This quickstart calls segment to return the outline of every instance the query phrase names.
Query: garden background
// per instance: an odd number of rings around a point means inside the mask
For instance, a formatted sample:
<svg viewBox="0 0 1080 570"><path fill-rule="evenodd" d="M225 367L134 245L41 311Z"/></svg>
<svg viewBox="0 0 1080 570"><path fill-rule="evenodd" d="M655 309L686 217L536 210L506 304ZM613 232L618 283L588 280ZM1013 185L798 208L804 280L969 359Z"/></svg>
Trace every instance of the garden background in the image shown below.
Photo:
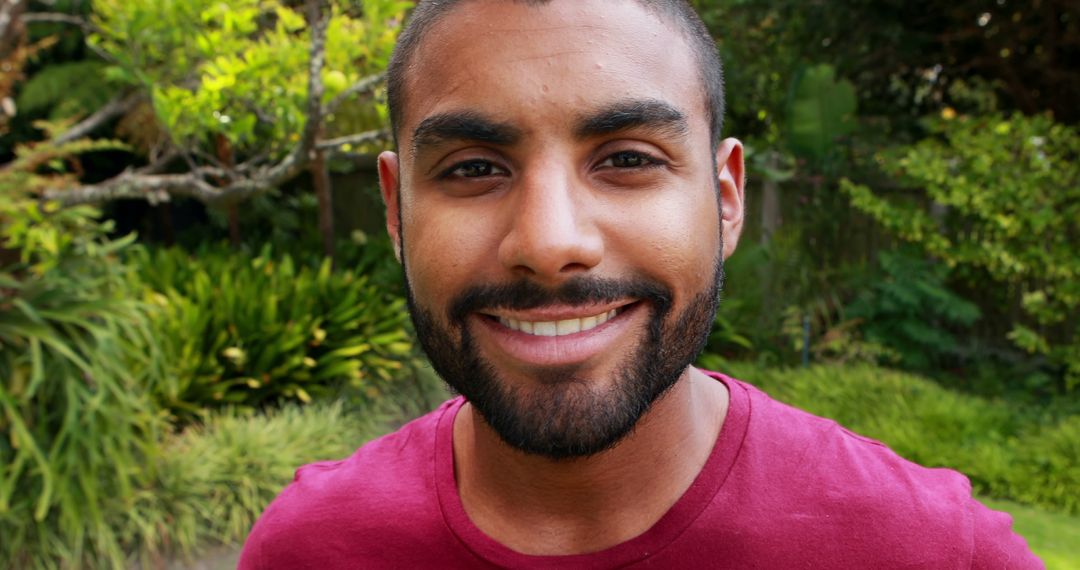
<svg viewBox="0 0 1080 570"><path fill-rule="evenodd" d="M446 393L412 342L400 273L383 232L373 157L390 144L382 72L410 3L391 0L0 0L0 566L17 568L144 567L193 564L211 548L234 552L257 516L303 462L346 456L363 442L434 406ZM959 468L991 506L1014 513L1017 527L1051 568L1080 568L1080 102L1080 5L1070 0L842 1L696 0L725 60L728 106L725 131L747 142L749 228L728 266L726 292L701 364L756 383L775 397L836 420L925 465Z"/></svg>

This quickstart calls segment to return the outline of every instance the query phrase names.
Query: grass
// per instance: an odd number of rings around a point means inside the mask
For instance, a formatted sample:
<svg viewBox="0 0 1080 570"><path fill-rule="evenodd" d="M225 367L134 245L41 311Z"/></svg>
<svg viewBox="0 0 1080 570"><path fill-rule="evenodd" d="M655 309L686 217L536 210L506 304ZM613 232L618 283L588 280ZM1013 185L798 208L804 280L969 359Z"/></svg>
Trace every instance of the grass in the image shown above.
<svg viewBox="0 0 1080 570"><path fill-rule="evenodd" d="M993 509L1006 512L1012 515L1014 520L1014 530L1026 539L1033 551L1043 560L1049 570L1080 570L1080 518L1057 513L1053 513L1007 501L992 499L980 499L984 504Z"/></svg>
<svg viewBox="0 0 1080 570"><path fill-rule="evenodd" d="M314 461L345 459L360 445L432 409L448 395L430 369L420 369L414 381L401 380L395 392L375 402L354 406L343 401L317 402L307 406L290 406L266 413L216 412L203 425L193 426L165 441L157 484L136 516L143 524L131 534L143 537L133 561L144 567L158 567L163 558L172 558L186 568L193 557L202 557L210 568L227 567L236 563L229 555L232 546L242 544L259 514L292 479L297 467Z"/></svg>

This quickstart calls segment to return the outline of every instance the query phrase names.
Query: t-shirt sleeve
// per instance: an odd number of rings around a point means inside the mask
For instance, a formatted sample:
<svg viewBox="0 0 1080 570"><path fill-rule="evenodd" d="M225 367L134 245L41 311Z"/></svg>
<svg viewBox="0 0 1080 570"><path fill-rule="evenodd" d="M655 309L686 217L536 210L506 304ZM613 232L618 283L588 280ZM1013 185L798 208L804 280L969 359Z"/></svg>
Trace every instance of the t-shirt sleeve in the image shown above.
<svg viewBox="0 0 1080 570"><path fill-rule="evenodd" d="M298 469L293 482L284 489L268 506L257 520L245 541L237 566L237 570L266 570L278 564L266 562L265 546L280 543L281 535L290 536L289 528L282 528L283 524L287 524L290 517L280 515L279 510L285 505L291 502L291 496L295 493L298 479L306 466Z"/></svg>
<svg viewBox="0 0 1080 570"><path fill-rule="evenodd" d="M971 500L971 511L974 531L972 566L972 570L1021 570L1036 569L1045 570L1045 565L1031 551L1024 538L1015 532L1012 527L1012 516L1006 513L990 509L976 500Z"/></svg>
<svg viewBox="0 0 1080 570"><path fill-rule="evenodd" d="M261 566L258 561L261 545L257 537L252 533L245 542L237 566L237 570L259 570Z"/></svg>
<svg viewBox="0 0 1080 570"><path fill-rule="evenodd" d="M263 570L268 567L262 562L263 550L263 545L266 540L267 526L270 522L270 507L259 518L246 539L237 565L237 570Z"/></svg>

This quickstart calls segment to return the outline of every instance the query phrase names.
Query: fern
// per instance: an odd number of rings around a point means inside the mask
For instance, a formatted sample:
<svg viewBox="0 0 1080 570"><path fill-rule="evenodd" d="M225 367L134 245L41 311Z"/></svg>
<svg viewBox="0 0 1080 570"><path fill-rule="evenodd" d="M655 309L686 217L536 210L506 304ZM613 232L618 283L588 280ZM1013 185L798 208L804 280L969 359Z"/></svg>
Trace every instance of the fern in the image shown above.
<svg viewBox="0 0 1080 570"><path fill-rule="evenodd" d="M32 113L48 112L50 119L85 115L105 105L116 94L116 88L107 82L105 71L106 65L99 61L88 60L64 63L47 66L27 80L23 85L17 99L18 106L23 112Z"/></svg>

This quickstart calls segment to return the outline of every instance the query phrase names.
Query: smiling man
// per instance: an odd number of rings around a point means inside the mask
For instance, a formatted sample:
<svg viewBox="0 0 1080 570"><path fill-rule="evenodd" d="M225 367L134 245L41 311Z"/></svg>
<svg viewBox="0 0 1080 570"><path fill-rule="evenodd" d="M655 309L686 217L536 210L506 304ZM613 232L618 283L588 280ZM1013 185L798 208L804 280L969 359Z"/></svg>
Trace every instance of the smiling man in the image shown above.
<svg viewBox="0 0 1080 570"><path fill-rule="evenodd" d="M396 148L378 158L388 223L407 279L410 308L419 338L436 370L461 396L343 460L306 466L257 523L242 553L241 568L481 568L488 567L1025 568L1041 566L1010 528L1010 519L973 501L967 480L953 471L916 467L877 443L773 401L749 385L690 366L707 339L723 279L723 261L734 251L743 222L744 163L739 141L720 137L723 100L720 66L712 41L691 8L680 0L433 0L419 3L389 67L389 97Z"/></svg>

